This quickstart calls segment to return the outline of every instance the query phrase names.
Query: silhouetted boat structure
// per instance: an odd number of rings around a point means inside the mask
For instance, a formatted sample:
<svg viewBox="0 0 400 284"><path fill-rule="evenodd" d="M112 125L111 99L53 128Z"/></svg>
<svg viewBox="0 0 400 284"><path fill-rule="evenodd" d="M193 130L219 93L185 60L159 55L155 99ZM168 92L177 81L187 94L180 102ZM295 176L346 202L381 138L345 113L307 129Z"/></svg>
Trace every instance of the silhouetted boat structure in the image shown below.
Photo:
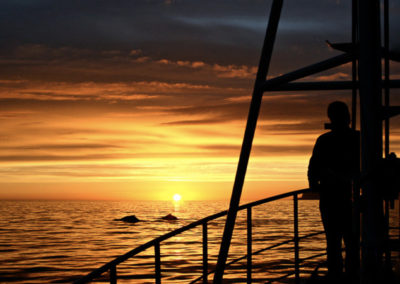
<svg viewBox="0 0 400 284"><path fill-rule="evenodd" d="M398 159L389 154L389 118L400 113L400 106L389 106L389 88L400 88L400 80L390 80L389 61L399 61L400 55L389 50L389 0L383 0L383 19L384 43L381 47L380 10L380 0L352 0L352 42L335 44L328 43L331 47L345 53L272 79L266 80L283 3L283 0L273 0L272 6L256 79L230 204L229 210L212 215L168 233L140 246L104 265L76 282L81 283L89 282L109 270L110 283L117 283L117 266L140 252L152 247L154 248L155 269L154 278L156 283L162 283L160 243L176 235L202 225L203 253L202 276L190 282L208 282L208 275L213 274L213 283L222 283L225 267L242 260L246 260L247 278L243 281L250 283L258 279L252 279L252 256L284 244L293 243L294 262L293 271L277 279L269 279L268 283L290 277L293 283L300 283L301 263L308 259L320 257L321 254L299 259L300 241L322 233L321 232L300 236L298 224L298 195L307 192L307 189L298 190L239 206L240 198L263 94L265 92L285 91L334 90L352 90L352 126L355 130L357 115L357 96L359 91L360 101L361 151L361 178L354 184L354 226L362 237L361 283L396 283L394 278L386 278L387 274L383 274L383 251L385 256L385 267L391 271L391 251L399 249L399 240L389 240L389 229L400 229L389 227L389 209L399 192L399 176L400 168ZM275 244L260 250L252 251L252 209L256 206L287 197L293 197L293 238ZM247 255L226 263L237 214L240 210L247 210ZM209 269L208 256L208 222L227 215L217 263L214 270ZM295 81L348 63L352 65L352 81L294 82ZM363 188L362 232L360 232L360 187ZM318 277L317 268L311 280L323 283ZM385 142L383 146L382 127L383 120ZM382 105L382 88L384 92L384 105ZM385 68L382 73L382 60ZM385 158L381 157L384 148Z"/></svg>
<svg viewBox="0 0 400 284"><path fill-rule="evenodd" d="M314 191L308 191L303 193L300 199L305 200L319 200L319 193Z"/></svg>

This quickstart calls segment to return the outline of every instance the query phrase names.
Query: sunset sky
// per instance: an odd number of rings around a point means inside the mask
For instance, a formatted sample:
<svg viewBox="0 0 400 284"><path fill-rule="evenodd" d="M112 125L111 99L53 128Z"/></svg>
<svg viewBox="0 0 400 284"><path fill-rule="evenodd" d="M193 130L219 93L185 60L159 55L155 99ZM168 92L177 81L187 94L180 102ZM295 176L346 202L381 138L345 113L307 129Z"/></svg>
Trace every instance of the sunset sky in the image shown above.
<svg viewBox="0 0 400 284"><path fill-rule="evenodd" d="M246 121L248 109L269 12L272 0L122 0L116 1L96 0L2 0L0 8L0 199L171 199L175 193L181 194L183 200L229 199L233 183ZM307 187L307 166L315 139L324 132L323 125L327 120L325 113L328 103L338 99L349 102L350 92L319 92L265 93L243 192L244 200L254 200L285 191ZM269 77L272 77L339 54L326 45L324 41L345 42L350 41L351 13L351 0L285 0ZM400 51L400 1L391 1L391 49ZM307 80L349 80L350 65L313 76ZM392 126L392 151L400 153L400 119L394 118ZM392 78L400 79L399 63L391 65Z"/></svg>

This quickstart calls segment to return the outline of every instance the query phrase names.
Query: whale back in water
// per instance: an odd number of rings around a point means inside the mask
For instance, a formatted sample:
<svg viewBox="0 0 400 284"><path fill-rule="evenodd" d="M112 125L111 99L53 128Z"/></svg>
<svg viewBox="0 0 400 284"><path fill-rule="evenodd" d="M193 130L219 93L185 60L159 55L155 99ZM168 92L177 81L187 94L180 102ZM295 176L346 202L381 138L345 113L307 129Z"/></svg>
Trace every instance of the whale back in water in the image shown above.
<svg viewBox="0 0 400 284"><path fill-rule="evenodd" d="M141 221L134 215L128 215L130 216L126 216L120 219L116 219L116 220L123 221L129 223L135 223Z"/></svg>
<svg viewBox="0 0 400 284"><path fill-rule="evenodd" d="M169 214L165 216L160 219L167 220L177 220L179 219L175 216L171 214Z"/></svg>

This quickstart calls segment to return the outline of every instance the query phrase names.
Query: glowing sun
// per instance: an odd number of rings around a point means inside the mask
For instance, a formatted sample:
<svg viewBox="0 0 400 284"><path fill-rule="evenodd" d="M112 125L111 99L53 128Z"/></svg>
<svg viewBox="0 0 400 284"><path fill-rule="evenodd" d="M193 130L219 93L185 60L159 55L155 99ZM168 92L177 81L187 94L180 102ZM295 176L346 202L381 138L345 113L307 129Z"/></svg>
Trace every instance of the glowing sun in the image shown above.
<svg viewBox="0 0 400 284"><path fill-rule="evenodd" d="M173 196L173 200L177 202L181 200L181 198L182 198L180 194L174 194Z"/></svg>

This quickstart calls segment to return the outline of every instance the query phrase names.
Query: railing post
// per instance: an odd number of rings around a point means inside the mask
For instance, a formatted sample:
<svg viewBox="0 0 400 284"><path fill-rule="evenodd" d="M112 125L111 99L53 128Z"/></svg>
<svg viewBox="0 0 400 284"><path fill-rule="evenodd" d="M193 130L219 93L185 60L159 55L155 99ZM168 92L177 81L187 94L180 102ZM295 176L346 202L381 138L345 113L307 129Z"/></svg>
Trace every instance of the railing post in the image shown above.
<svg viewBox="0 0 400 284"><path fill-rule="evenodd" d="M207 222L206 222L204 223L203 224L203 283L208 283L208 235L207 226Z"/></svg>
<svg viewBox="0 0 400 284"><path fill-rule="evenodd" d="M248 207L247 210L247 283L250 284L252 281L252 207Z"/></svg>
<svg viewBox="0 0 400 284"><path fill-rule="evenodd" d="M158 242L154 244L155 254L155 280L156 284L161 284L161 268L160 251L160 243Z"/></svg>
<svg viewBox="0 0 400 284"><path fill-rule="evenodd" d="M299 262L299 243L298 224L298 197L296 193L293 197L294 205L294 248L295 256L294 254L295 262L295 282L296 284L300 283L300 279Z"/></svg>
<svg viewBox="0 0 400 284"><path fill-rule="evenodd" d="M116 265L112 265L114 266L111 266L110 271L110 284L116 284L117 282L117 276Z"/></svg>
<svg viewBox="0 0 400 284"><path fill-rule="evenodd" d="M390 219L389 200L384 200L385 208L385 252L385 264L387 268L391 267L391 252L389 244L390 234Z"/></svg>

